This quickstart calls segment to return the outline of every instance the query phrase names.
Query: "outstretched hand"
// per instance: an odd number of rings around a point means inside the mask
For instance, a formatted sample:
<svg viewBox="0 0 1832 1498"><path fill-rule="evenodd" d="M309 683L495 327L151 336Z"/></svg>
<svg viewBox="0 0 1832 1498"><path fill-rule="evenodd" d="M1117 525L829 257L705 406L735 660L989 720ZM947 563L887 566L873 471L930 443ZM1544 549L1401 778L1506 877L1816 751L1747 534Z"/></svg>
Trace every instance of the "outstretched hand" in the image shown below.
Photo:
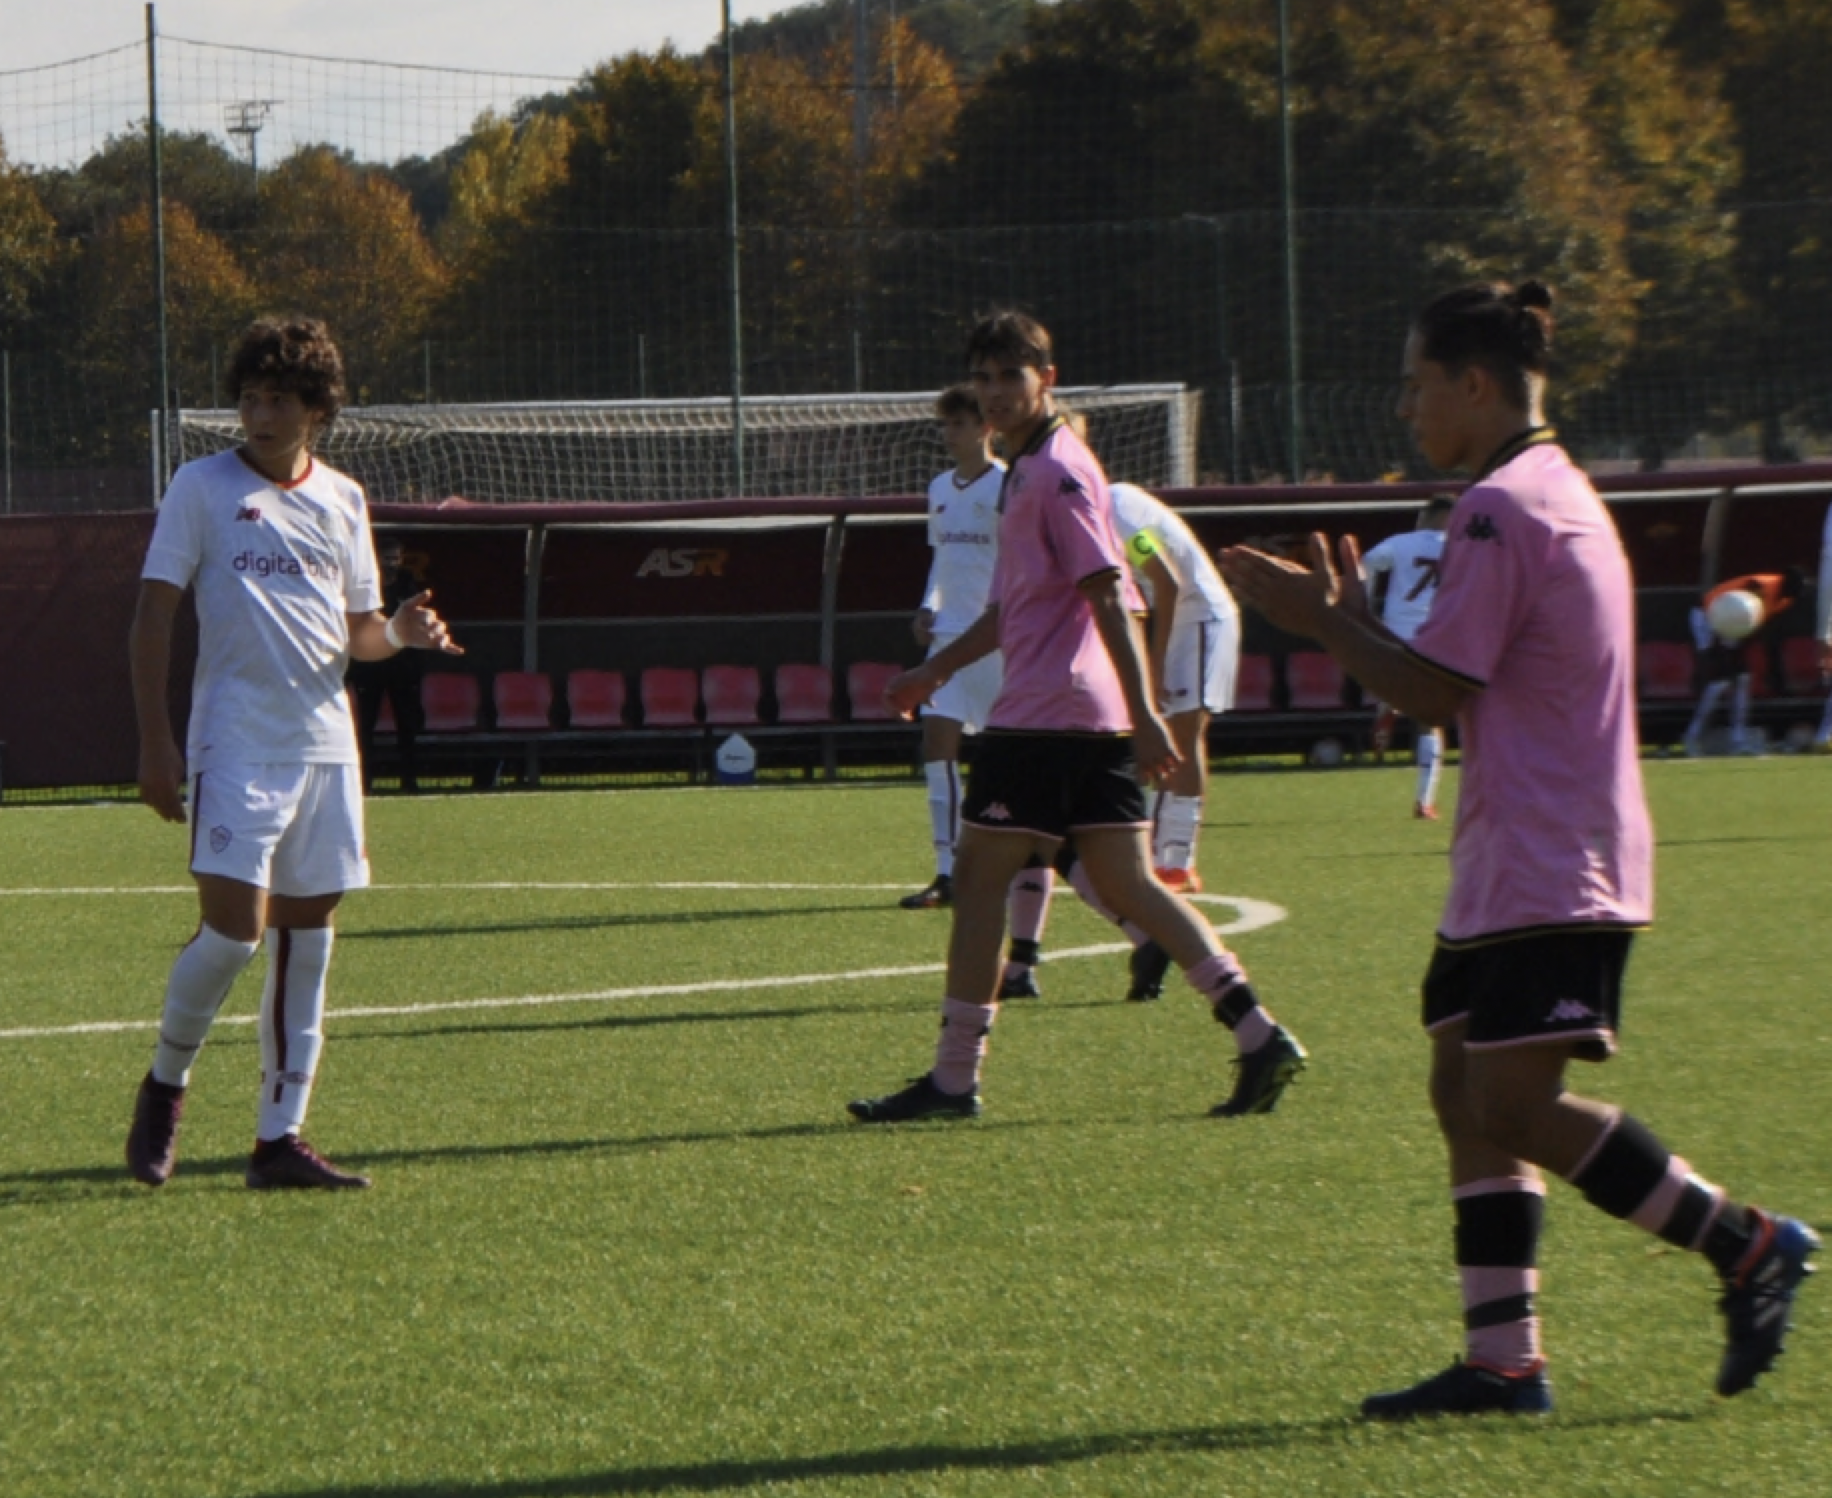
<svg viewBox="0 0 1832 1498"><path fill-rule="evenodd" d="M427 603L432 598L432 589L426 589L403 603L392 617L394 632L406 647L436 650L449 655L463 655L465 651L451 638L447 625Z"/></svg>
<svg viewBox="0 0 1832 1498"><path fill-rule="evenodd" d="M1326 537L1313 532L1308 545L1308 567L1243 546L1226 548L1217 557L1225 579L1236 596L1281 629L1311 638L1319 638L1326 615L1345 601L1344 583L1331 558ZM1344 559L1353 558L1353 566L1344 568L1354 580L1352 593L1365 615L1365 593L1360 584L1359 552L1349 537Z"/></svg>

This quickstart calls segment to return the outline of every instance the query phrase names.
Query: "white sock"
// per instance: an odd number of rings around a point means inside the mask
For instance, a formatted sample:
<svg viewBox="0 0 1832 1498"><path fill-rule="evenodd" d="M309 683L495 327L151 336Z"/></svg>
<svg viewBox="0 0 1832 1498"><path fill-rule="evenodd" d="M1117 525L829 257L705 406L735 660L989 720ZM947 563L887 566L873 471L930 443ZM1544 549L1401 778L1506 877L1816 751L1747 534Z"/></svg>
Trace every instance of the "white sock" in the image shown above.
<svg viewBox="0 0 1832 1498"><path fill-rule="evenodd" d="M260 1038L263 1074L257 1137L268 1142L299 1131L305 1119L317 1065L322 1050L326 979L333 943L333 928L272 928L266 933L268 969L260 1014Z"/></svg>
<svg viewBox="0 0 1832 1498"><path fill-rule="evenodd" d="M928 801L937 874L951 877L959 830L960 782L958 760L934 760L925 762L924 771L928 789Z"/></svg>
<svg viewBox="0 0 1832 1498"><path fill-rule="evenodd" d="M1204 799L1165 792L1160 795L1154 835L1153 861L1156 868L1188 870L1194 867Z"/></svg>
<svg viewBox="0 0 1832 1498"><path fill-rule="evenodd" d="M197 933L181 952L170 971L151 1074L163 1085L188 1086L191 1067L224 1000L237 977L254 956L258 944L233 940L202 924Z"/></svg>
<svg viewBox="0 0 1832 1498"><path fill-rule="evenodd" d="M1707 684L1685 736L1689 740L1696 740L1701 736L1713 713L1728 689L1729 684L1721 679Z"/></svg>
<svg viewBox="0 0 1832 1498"><path fill-rule="evenodd" d="M1418 803L1430 809L1434 805L1442 758L1443 740L1441 730L1431 729L1420 734L1417 741L1417 762L1418 766L1417 797Z"/></svg>

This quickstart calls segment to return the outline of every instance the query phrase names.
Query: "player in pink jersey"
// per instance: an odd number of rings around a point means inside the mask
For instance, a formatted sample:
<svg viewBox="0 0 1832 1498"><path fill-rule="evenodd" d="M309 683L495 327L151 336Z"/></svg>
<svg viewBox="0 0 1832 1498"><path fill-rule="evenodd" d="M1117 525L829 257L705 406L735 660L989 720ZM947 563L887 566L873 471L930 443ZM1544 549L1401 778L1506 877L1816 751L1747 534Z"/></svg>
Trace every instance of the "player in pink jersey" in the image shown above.
<svg viewBox="0 0 1832 1498"><path fill-rule="evenodd" d="M1464 758L1448 899L1423 987L1423 1019L1432 1044L1429 1095L1448 1149L1468 1355L1442 1374L1362 1403L1372 1420L1483 1412L1540 1413L1552 1408L1535 1303L1546 1169L1573 1183L1593 1205L1708 1259L1720 1275L1727 1337L1716 1389L1729 1396L1748 1388L1780 1355L1793 1297L1819 1241L1805 1224L1732 1201L1624 1111L1566 1090L1568 1063L1605 1060L1615 1049L1621 981L1633 934L1651 919L1653 840L1640 777L1634 681L1634 599L1629 567L1609 514L1540 414L1553 327L1550 290L1531 280L1517 288L1479 283L1441 296L1422 312L1406 343L1398 414L1433 467L1475 474L1452 512L1439 590L1429 618L1408 645L1381 628L1369 615L1354 537L1343 538L1339 576L1322 536L1312 537L1309 569L1240 547L1223 554L1224 572L1241 597L1283 628L1317 639L1367 690L1423 723L1460 722Z"/></svg>
<svg viewBox="0 0 1832 1498"><path fill-rule="evenodd" d="M312 446L343 403L342 359L321 322L299 318L255 322L231 358L228 385L239 406L243 444L181 466L163 500L149 548L131 638L131 674L140 734L139 785L142 799L166 821L190 822L190 866L199 893L200 925L170 970L152 1067L140 1085L125 1151L131 1175L148 1186L164 1185L175 1167L177 1128L194 1061L235 979L265 939L269 962L259 1017L262 1079L254 1149L244 1178L248 1187L366 1188L366 1177L338 1169L299 1138L322 1048L326 981L333 943L333 914L345 891L368 884L360 767L344 676L349 659L383 660L410 646L460 653L422 592L385 616L365 498L358 484L315 460ZM167 693L175 615L187 588L195 594L200 639L186 750L178 749Z"/></svg>
<svg viewBox="0 0 1832 1498"><path fill-rule="evenodd" d="M887 703L906 716L961 669L997 648L1004 656L1004 678L971 770L955 867L953 913L941 1031L932 1070L903 1092L851 1102L848 1110L862 1122L895 1122L931 1116L974 1116L981 1110L977 1087L989 1032L997 1013L1006 896L1014 877L1036 856L1047 862L1071 835L1101 902L1160 942L1237 1040L1237 1078L1230 1097L1211 1111L1222 1117L1269 1112L1306 1060L1302 1048L1260 1005L1240 965L1194 909L1153 877L1139 769L1158 779L1178 763L1175 747L1150 697L1137 621L1142 602L1127 573L1105 473L1054 407L1056 372L1049 333L1028 315L1006 312L982 320L968 339L967 360L982 414L1001 438L1009 465L1004 485L998 558L988 608L962 635L887 686Z"/></svg>

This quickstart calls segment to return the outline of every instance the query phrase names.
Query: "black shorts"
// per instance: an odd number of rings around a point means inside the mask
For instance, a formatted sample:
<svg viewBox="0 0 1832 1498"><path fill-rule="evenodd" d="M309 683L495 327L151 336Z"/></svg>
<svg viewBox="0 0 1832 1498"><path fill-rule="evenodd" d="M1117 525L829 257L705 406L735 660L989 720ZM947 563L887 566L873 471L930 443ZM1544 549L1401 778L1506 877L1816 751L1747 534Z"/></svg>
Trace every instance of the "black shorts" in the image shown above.
<svg viewBox="0 0 1832 1498"><path fill-rule="evenodd" d="M1017 830L1061 839L1078 829L1142 826L1148 823L1130 736L988 730L977 738L961 813L961 822L991 830Z"/></svg>
<svg viewBox="0 0 1832 1498"><path fill-rule="evenodd" d="M1577 1058L1601 1062L1614 1053L1620 1019L1622 982L1634 932L1617 926L1563 926L1450 943L1440 937L1422 986L1424 1027L1433 1032L1460 1019L1467 1020L1466 1045L1472 1049L1493 1049L1557 1039L1573 1044Z"/></svg>

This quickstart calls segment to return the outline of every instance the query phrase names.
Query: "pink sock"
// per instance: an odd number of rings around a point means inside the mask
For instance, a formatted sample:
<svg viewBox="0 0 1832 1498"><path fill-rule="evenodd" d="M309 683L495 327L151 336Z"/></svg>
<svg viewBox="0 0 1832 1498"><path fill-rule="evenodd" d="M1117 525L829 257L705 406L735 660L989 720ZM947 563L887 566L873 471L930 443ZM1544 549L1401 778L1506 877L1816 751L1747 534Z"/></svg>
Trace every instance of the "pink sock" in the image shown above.
<svg viewBox="0 0 1832 1498"><path fill-rule="evenodd" d="M1218 1018L1228 1025L1242 1054L1257 1051L1270 1040L1276 1029L1276 1023L1252 994L1243 968L1234 954L1224 948L1212 954L1202 962L1184 972L1186 981L1210 1003Z"/></svg>
<svg viewBox="0 0 1832 1498"><path fill-rule="evenodd" d="M1009 918L1010 936L1015 941L1038 942L1041 938L1047 921L1055 877L1053 868L1045 867L1023 867L1014 878L1009 890Z"/></svg>
<svg viewBox="0 0 1832 1498"><path fill-rule="evenodd" d="M949 997L944 999L942 1010L942 1027L938 1038L932 1075L935 1086L942 1092L957 1094L973 1091L979 1079L980 1067L987 1050L989 1033L998 1011L997 1004L974 1004Z"/></svg>

